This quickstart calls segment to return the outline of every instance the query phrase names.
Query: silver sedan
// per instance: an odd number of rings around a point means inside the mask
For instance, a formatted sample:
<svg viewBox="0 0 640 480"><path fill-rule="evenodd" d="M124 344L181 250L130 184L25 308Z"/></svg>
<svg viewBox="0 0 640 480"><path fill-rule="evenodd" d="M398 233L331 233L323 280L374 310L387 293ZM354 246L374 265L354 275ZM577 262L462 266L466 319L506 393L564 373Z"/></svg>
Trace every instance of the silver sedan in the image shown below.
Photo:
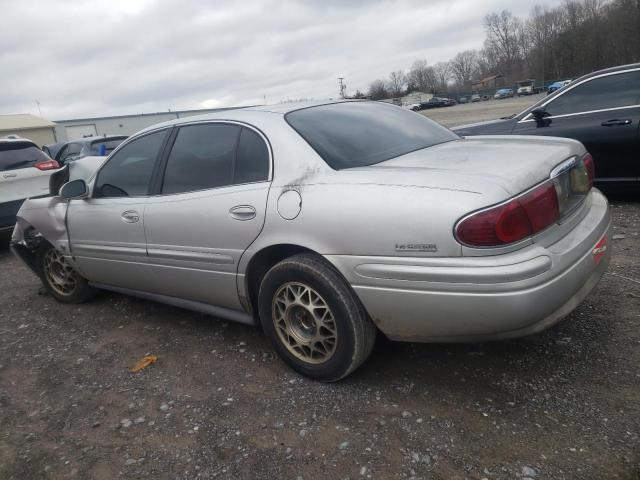
<svg viewBox="0 0 640 480"><path fill-rule="evenodd" d="M45 287L59 302L85 302L100 288L167 303L240 322L260 325L282 359L298 372L323 381L335 381L348 375L370 355L378 331L394 340L432 342L478 341L511 338L540 332L568 314L586 297L603 274L609 261L610 218L606 198L592 186L595 164L579 141L543 137L493 136L462 138L417 113L377 102L339 102L335 103L255 107L172 121L143 130L120 145L98 169L66 183L56 196L26 202L19 213L11 247L41 278Z"/></svg>

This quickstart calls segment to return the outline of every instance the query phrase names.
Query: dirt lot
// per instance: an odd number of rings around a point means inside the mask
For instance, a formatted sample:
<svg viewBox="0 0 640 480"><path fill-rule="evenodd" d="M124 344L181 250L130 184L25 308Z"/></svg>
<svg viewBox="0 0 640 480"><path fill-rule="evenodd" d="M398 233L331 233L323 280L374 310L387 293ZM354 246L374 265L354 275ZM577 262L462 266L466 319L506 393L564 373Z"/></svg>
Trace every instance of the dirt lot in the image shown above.
<svg viewBox="0 0 640 480"><path fill-rule="evenodd" d="M39 293L39 281L2 246L0 255L0 479L223 478L295 478L550 479L640 479L640 203L632 200L614 200L615 254L610 270L591 296L565 321L541 335L520 340L470 345L434 345L379 343L371 359L351 377L339 384L318 384L293 374L273 355L258 329L116 294L101 294L94 302L79 306L64 306ZM146 353L158 355L159 361L136 375L128 370Z"/></svg>
<svg viewBox="0 0 640 480"><path fill-rule="evenodd" d="M545 96L545 93L536 95L498 100L491 99L489 101L457 105L449 107L421 111L421 113L445 126L450 127L504 117L515 113L519 113Z"/></svg>

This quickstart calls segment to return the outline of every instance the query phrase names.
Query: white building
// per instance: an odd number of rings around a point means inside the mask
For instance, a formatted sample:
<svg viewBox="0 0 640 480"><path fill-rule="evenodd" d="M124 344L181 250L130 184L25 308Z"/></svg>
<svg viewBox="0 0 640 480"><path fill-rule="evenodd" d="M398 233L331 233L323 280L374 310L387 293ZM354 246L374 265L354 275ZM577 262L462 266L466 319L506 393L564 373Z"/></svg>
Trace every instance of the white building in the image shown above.
<svg viewBox="0 0 640 480"><path fill-rule="evenodd" d="M223 110L228 110L228 108L159 112L155 113L115 116L88 118L61 120L55 120L55 133L58 142L66 141L91 136L98 136L115 134L124 135L131 135L149 126L174 119L196 115L200 115Z"/></svg>

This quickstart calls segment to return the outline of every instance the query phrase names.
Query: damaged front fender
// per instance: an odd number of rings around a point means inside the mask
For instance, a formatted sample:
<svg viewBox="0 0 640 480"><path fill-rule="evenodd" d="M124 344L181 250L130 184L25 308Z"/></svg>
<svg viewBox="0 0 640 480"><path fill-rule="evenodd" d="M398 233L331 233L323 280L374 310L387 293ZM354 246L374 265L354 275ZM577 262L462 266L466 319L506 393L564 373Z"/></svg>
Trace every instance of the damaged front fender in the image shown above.
<svg viewBox="0 0 640 480"><path fill-rule="evenodd" d="M65 255L69 255L69 239L66 227L66 215L68 202L60 197L48 197L36 199L26 199L17 214L16 223L11 240L11 250L36 273L35 260L36 253L43 240L49 243Z"/></svg>

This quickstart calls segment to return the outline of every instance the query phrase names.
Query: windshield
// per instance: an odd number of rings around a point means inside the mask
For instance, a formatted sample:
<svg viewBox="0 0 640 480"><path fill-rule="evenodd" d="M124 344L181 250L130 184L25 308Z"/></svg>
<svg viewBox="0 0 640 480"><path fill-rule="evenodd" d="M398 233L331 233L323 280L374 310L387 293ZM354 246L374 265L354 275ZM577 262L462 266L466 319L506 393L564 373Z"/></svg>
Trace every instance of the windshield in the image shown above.
<svg viewBox="0 0 640 480"><path fill-rule="evenodd" d="M332 168L337 170L372 165L418 150L442 143L458 139L457 135L422 115L393 105L375 102L344 102L301 109L289 113L285 116L286 120Z"/></svg>

